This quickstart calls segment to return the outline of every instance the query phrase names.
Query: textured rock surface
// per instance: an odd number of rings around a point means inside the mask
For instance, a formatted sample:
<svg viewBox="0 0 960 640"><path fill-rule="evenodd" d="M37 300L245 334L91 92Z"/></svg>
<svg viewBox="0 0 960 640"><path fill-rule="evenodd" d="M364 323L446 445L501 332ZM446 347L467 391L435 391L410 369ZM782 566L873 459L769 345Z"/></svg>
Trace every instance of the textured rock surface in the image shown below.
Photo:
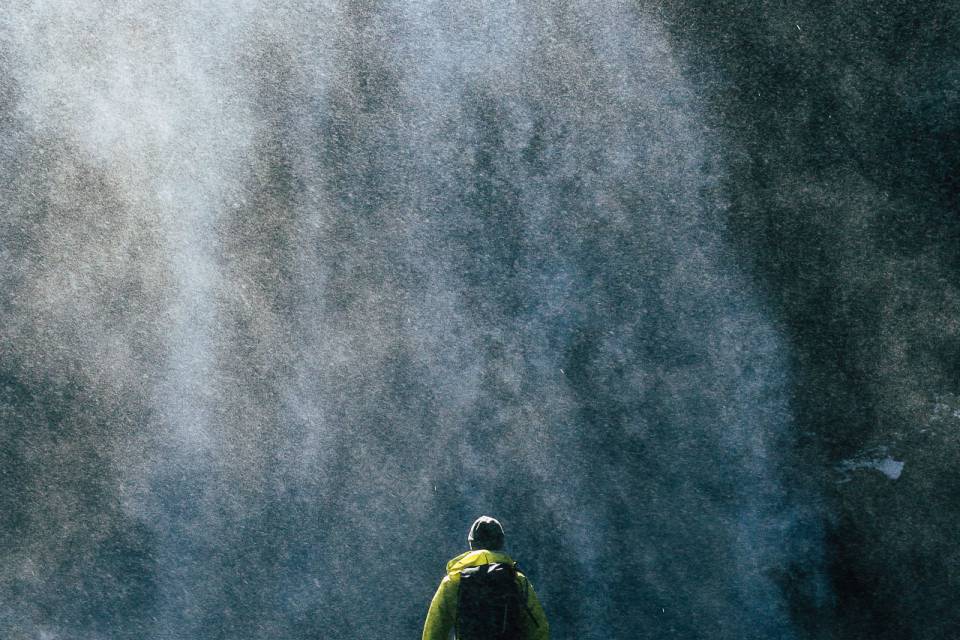
<svg viewBox="0 0 960 640"><path fill-rule="evenodd" d="M957 23L947 3L722 3L461 2L217 2L198 9L182 2L21 4L0 22L0 483L0 631L12 638L324 638L416 636L445 560L463 548L468 523L481 512L496 515L507 528L508 546L537 585L557 638L945 638L959 626L957 558L958 358Z"/></svg>

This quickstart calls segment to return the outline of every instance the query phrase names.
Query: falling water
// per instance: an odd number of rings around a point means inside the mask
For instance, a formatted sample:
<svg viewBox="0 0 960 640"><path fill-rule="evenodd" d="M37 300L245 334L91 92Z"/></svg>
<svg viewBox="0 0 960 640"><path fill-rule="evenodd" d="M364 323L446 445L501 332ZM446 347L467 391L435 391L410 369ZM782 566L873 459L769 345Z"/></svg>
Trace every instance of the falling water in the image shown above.
<svg viewBox="0 0 960 640"><path fill-rule="evenodd" d="M119 10L97 3L34 3L13 8L3 27L3 169L9 212L2 224L4 399L11 473L26 493L5 538L0 625L23 637L78 638L350 637L416 634L446 559L461 550L470 519L486 511L504 520L509 544L541 594L556 637L797 637L781 578L805 565L811 590L822 592L820 536L805 485L788 476L792 438L786 344L724 241L723 168L699 100L655 14L626 4L474 2L453 4L396 2L284 3L129 3Z"/></svg>

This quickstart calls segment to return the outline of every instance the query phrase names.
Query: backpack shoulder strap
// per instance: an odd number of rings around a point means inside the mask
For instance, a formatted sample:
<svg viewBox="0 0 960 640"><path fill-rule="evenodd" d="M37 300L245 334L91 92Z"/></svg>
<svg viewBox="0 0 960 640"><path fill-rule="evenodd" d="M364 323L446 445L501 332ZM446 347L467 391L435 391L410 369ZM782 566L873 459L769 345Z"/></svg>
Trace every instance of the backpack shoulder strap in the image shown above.
<svg viewBox="0 0 960 640"><path fill-rule="evenodd" d="M531 610L528 606L529 590L529 582L526 576L519 567L518 563L514 562L513 565L514 575L521 574L523 578L522 582L523 586L521 600L522 607L536 627L539 627L539 623Z"/></svg>

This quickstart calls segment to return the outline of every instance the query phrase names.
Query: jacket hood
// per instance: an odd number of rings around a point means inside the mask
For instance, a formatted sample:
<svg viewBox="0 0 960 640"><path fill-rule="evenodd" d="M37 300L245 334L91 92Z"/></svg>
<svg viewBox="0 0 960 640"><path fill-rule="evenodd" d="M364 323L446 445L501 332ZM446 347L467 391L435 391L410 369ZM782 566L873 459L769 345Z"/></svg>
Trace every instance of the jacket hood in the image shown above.
<svg viewBox="0 0 960 640"><path fill-rule="evenodd" d="M455 557L448 562L446 566L446 573L451 573L460 571L466 568L492 563L507 563L512 565L513 561L509 555L501 551L492 551L480 549L465 552Z"/></svg>

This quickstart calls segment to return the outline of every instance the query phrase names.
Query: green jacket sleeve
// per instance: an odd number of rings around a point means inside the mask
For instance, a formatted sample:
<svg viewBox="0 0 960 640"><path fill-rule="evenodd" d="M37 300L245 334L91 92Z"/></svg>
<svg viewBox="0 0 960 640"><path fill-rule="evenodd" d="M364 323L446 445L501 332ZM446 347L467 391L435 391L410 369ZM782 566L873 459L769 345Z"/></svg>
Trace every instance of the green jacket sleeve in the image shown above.
<svg viewBox="0 0 960 640"><path fill-rule="evenodd" d="M447 640L455 622L457 601L457 586L448 575L441 582L439 587L432 600L424 626L422 640Z"/></svg>
<svg viewBox="0 0 960 640"><path fill-rule="evenodd" d="M531 583L523 576L524 588L527 594L526 603L526 607L527 613L523 617L525 621L524 637L528 640L549 640L549 625L544 612Z"/></svg>

